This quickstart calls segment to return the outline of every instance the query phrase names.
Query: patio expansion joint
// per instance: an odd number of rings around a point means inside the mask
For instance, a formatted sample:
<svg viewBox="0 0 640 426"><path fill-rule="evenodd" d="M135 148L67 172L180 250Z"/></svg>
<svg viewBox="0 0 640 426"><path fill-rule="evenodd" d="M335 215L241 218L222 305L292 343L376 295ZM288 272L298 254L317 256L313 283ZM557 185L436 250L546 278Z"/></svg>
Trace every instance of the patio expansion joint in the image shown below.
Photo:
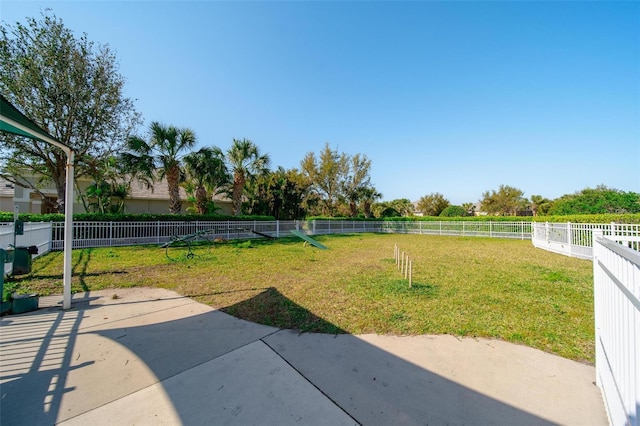
<svg viewBox="0 0 640 426"><path fill-rule="evenodd" d="M282 330L280 328L261 337L217 355L211 358L194 365L184 370L180 371L149 384L148 385L134 390L115 399L106 402L100 405L93 407L89 410L68 418L64 419L64 422L71 420L71 419L85 415L88 411L92 411L128 397L144 390L158 385L177 376L184 374L184 373L199 367L221 357L223 357L233 352L250 345L259 341L263 343L272 350L272 348L261 340ZM124 320L129 318L126 318L111 322L116 322ZM278 358L282 358L277 352ZM298 370L294 370L299 374ZM146 315L153 312L150 312L144 315Z"/></svg>
<svg viewBox="0 0 640 426"><path fill-rule="evenodd" d="M289 331L291 330L281 329L262 337L260 340L275 354L285 363L290 367L304 379L308 383L319 392L339 409L348 417L353 420L354 424L361 425L361 423L357 420L348 412L336 401L332 398L319 387L314 383L310 380L299 370L285 358L274 348L265 341L264 339L270 336L278 333L282 331Z"/></svg>

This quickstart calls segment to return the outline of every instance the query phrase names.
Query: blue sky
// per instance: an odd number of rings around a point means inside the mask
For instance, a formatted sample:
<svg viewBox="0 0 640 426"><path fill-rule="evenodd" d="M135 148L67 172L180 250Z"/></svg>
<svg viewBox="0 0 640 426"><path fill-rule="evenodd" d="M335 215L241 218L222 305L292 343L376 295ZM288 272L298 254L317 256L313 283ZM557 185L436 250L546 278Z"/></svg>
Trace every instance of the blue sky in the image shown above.
<svg viewBox="0 0 640 426"><path fill-rule="evenodd" d="M49 7L76 34L87 33L90 40L110 46L117 54L120 70L127 80L126 92L146 120L194 129L200 144L228 148L233 138L249 138L272 157L272 167L297 168L307 152L319 153L325 144L347 154L365 153L372 161L372 181L385 200L407 198L413 201L439 191L454 204L479 201L483 192L506 184L522 189L527 197L539 194L551 199L601 184L627 191L640 192L640 2L399 2L358 2L68 1L1 1L0 20L12 24Z"/></svg>

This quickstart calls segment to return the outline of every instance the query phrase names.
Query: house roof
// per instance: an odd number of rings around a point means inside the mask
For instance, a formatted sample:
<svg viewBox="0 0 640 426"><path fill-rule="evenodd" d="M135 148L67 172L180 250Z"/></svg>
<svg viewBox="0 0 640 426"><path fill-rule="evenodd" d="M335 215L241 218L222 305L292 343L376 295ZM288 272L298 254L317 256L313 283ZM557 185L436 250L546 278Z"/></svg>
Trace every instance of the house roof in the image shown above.
<svg viewBox="0 0 640 426"><path fill-rule="evenodd" d="M163 178L162 180L154 182L152 188L148 188L144 182L134 180L132 183L129 197L130 199L151 200L169 200L169 193L167 181ZM214 200L220 202L232 202L225 194L218 194L213 197ZM185 201L188 196L183 187L179 187L180 200Z"/></svg>
<svg viewBox="0 0 640 426"><path fill-rule="evenodd" d="M169 200L169 193L167 181L164 179L159 181L154 182L152 187L148 188L144 182L134 180L131 185L131 188L129 198L134 199L157 200ZM183 187L179 187L180 200L187 200L187 195Z"/></svg>

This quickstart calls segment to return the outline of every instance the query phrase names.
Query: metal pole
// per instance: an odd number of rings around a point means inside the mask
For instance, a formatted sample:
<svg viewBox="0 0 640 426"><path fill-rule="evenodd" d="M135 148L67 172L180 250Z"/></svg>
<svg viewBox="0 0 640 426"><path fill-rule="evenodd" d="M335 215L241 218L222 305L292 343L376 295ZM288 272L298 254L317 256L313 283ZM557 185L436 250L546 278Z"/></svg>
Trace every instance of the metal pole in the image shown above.
<svg viewBox="0 0 640 426"><path fill-rule="evenodd" d="M17 222L19 218L19 206L15 204L14 209L14 218L13 237L13 243L14 251L16 247L17 237L16 222Z"/></svg>
<svg viewBox="0 0 640 426"><path fill-rule="evenodd" d="M73 228L73 211L74 189L73 183L74 179L74 151L70 149L67 153L67 170L66 181L65 204L65 226L64 247L63 278L63 309L69 309L71 306L71 287L72 265Z"/></svg>

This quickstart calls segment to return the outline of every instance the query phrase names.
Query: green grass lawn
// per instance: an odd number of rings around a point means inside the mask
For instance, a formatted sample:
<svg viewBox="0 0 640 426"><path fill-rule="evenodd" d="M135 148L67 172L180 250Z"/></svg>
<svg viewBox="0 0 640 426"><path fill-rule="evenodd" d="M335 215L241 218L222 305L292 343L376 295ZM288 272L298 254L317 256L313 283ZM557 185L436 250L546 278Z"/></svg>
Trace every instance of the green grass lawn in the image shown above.
<svg viewBox="0 0 640 426"><path fill-rule="evenodd" d="M323 251L306 245L299 239L263 240L219 243L195 248L195 258L187 259L185 249L172 254L178 261L170 261L161 247L149 246L77 250L73 252L73 291L144 286L167 288L244 319L278 327L328 333L437 334L491 337L524 344L576 360L594 362L593 285L591 262L558 255L534 248L530 241L395 234L358 234L315 237L331 249ZM15 279L24 291L43 294L62 293L62 253L56 251L34 261L32 274ZM395 267L394 244L410 255L413 262L413 288Z"/></svg>

